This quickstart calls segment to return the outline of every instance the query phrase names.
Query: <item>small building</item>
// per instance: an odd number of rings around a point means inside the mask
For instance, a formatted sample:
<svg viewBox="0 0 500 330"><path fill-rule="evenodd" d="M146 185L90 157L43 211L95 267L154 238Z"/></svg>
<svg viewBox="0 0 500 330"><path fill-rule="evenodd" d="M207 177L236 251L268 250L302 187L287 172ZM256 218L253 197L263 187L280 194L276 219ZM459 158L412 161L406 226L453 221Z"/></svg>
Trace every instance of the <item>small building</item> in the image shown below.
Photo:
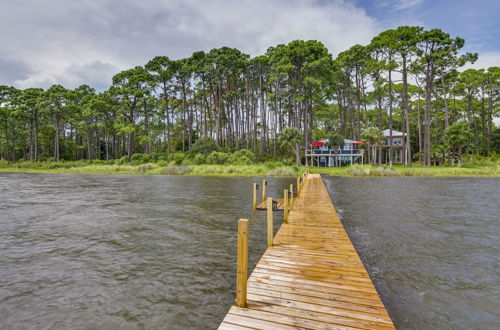
<svg viewBox="0 0 500 330"><path fill-rule="evenodd" d="M344 146L337 147L328 145L329 143L328 139L316 141L311 143L311 149L306 150L306 157L310 166L323 167L331 167L347 165L355 163L363 163L364 150L358 148L363 142L348 139L344 139Z"/></svg>
<svg viewBox="0 0 500 330"><path fill-rule="evenodd" d="M398 164L402 164L404 159L404 149L406 142L406 138L407 134L396 130L392 130L392 162ZM385 163L389 163L389 153L391 141L391 133L389 129L385 129L383 132L385 139L383 146L382 144L383 151L382 162Z"/></svg>

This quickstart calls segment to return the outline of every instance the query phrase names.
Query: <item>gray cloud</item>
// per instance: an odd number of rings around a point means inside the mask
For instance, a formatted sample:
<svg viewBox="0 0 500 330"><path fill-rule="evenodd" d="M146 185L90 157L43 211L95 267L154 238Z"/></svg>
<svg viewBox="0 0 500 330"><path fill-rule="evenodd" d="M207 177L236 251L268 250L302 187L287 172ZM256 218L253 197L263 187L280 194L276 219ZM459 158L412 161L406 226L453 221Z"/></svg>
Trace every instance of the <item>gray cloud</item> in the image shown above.
<svg viewBox="0 0 500 330"><path fill-rule="evenodd" d="M12 85L13 81L27 79L33 71L29 65L23 61L8 59L0 57L0 85Z"/></svg>
<svg viewBox="0 0 500 330"><path fill-rule="evenodd" d="M164 55L174 58L189 56L192 52L225 46L235 47L252 55L261 54L270 46L298 39L315 39L324 43L334 55L356 43L367 43L382 27L362 10L347 2L339 0L324 2L313 0L209 0L205 1L187 0L152 0L143 2L128 0L97 0L77 1L55 0L26 0L22 1L3 1L0 5L0 30L10 32L0 34L0 54L30 64L36 71L21 71L16 75L10 74L5 80L21 88L32 87L46 87L56 82L72 88L84 83L100 88L109 86L112 75L120 70L137 65L142 65L155 56Z"/></svg>

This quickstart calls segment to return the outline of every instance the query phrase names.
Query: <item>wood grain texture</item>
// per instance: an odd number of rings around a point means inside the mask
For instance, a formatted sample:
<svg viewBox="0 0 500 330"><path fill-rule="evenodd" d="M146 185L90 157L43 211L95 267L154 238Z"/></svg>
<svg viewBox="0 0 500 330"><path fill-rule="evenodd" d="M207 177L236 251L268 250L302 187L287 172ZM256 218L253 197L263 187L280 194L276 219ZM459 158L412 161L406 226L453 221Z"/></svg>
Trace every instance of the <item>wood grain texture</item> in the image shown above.
<svg viewBox="0 0 500 330"><path fill-rule="evenodd" d="M300 194L294 201L293 209L289 212L288 223L283 223L273 240L274 245L267 249L248 280L246 308L232 307L218 329L394 329L394 325L383 304L368 274L346 232L339 218L320 176L316 174L308 174L301 186Z"/></svg>

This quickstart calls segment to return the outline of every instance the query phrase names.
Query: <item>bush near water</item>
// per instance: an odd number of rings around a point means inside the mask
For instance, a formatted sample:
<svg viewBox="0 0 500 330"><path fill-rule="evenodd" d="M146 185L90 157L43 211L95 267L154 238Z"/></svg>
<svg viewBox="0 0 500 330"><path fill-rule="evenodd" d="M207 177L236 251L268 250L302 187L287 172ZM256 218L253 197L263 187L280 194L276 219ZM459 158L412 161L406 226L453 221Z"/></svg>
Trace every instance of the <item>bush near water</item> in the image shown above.
<svg viewBox="0 0 500 330"><path fill-rule="evenodd" d="M179 152L142 154L138 153L132 155L129 163L127 155L108 162L104 160L80 161L63 161L56 162L50 159L46 159L38 162L30 162L21 160L13 163L0 159L0 169L7 171L50 172L70 173L119 174L152 174L175 175L210 175L233 176L297 176L301 171L300 167L292 164L292 160L284 159L277 161L257 161L252 151L245 149L241 149L233 152L212 151L208 153Z"/></svg>

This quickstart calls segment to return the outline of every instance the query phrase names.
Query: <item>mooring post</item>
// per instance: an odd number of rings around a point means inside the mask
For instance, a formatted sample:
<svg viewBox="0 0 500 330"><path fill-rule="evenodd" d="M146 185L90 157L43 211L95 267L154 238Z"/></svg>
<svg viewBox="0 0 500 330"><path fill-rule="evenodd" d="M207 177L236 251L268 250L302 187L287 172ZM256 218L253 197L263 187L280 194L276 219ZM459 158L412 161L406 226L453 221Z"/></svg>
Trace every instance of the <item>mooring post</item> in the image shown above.
<svg viewBox="0 0 500 330"><path fill-rule="evenodd" d="M289 201L290 205L289 209L291 210L293 208L294 200L294 188L293 184L290 184L290 190L289 188L290 194L290 199Z"/></svg>
<svg viewBox="0 0 500 330"><path fill-rule="evenodd" d="M285 189L284 192L284 201L283 205L284 209L284 222L287 223L288 223L288 190Z"/></svg>
<svg viewBox="0 0 500 330"><path fill-rule="evenodd" d="M268 198L267 201L267 235L268 247L274 246L273 245L273 202L272 198Z"/></svg>
<svg viewBox="0 0 500 330"><path fill-rule="evenodd" d="M257 207L257 190L258 188L257 183L254 183L253 186L253 209L254 211Z"/></svg>
<svg viewBox="0 0 500 330"><path fill-rule="evenodd" d="M263 180L262 185L262 197L261 195L262 202L263 204L266 200L266 193L267 181L265 180Z"/></svg>
<svg viewBox="0 0 500 330"><path fill-rule="evenodd" d="M247 304L247 283L248 261L248 229L249 223L248 219L239 219L238 224L238 235L237 258L237 270L236 293L236 306L243 308L245 308Z"/></svg>
<svg viewBox="0 0 500 330"><path fill-rule="evenodd" d="M300 177L297 177L297 197L298 197L300 193L301 187Z"/></svg>

